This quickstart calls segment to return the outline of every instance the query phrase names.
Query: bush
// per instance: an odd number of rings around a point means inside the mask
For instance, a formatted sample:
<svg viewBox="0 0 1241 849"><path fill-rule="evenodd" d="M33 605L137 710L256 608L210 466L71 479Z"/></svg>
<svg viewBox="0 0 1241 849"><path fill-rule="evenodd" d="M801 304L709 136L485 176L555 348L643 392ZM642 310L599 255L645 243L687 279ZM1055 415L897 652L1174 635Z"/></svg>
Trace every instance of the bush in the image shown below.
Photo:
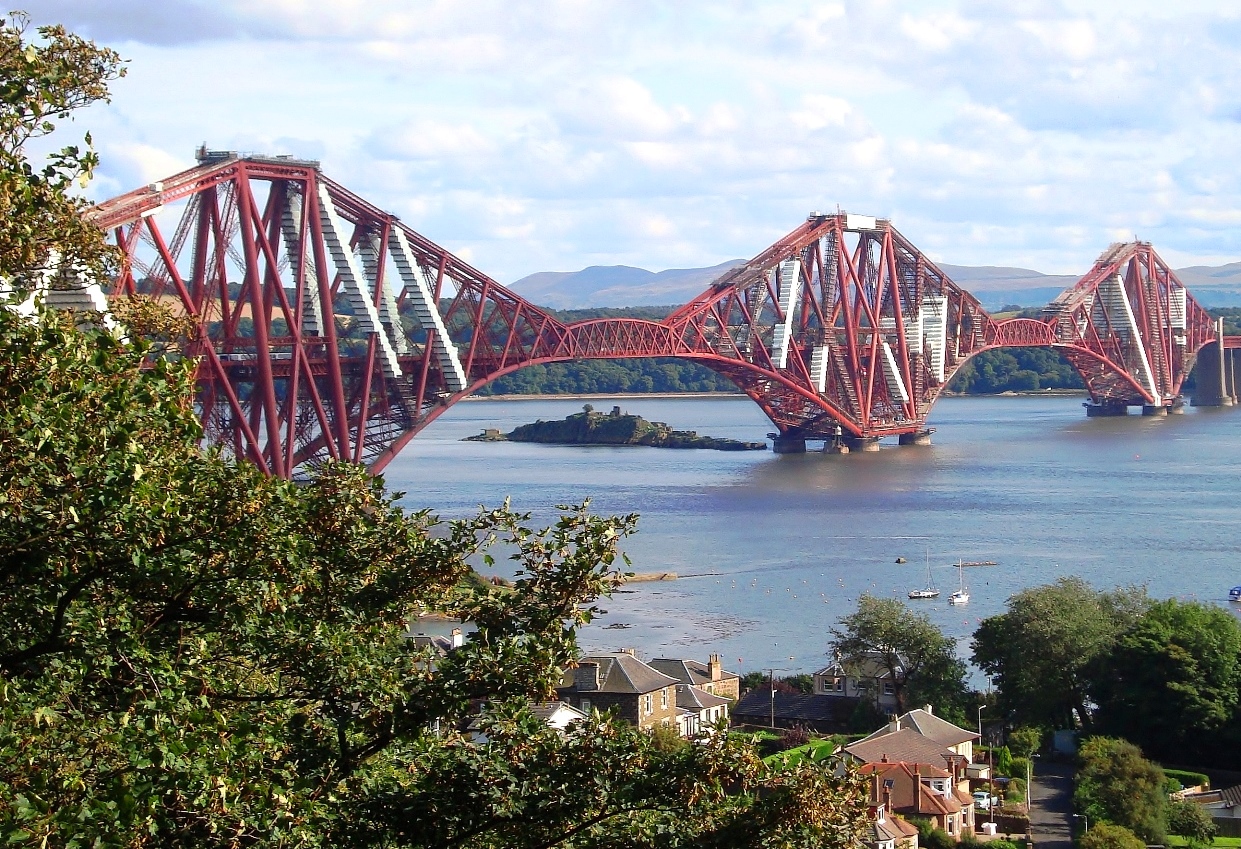
<svg viewBox="0 0 1241 849"><path fill-rule="evenodd" d="M996 839L983 844L989 849L1022 849L1024 842L1020 844L1016 842L1005 839Z"/></svg>
<svg viewBox="0 0 1241 849"><path fill-rule="evenodd" d="M1191 847L1210 843L1217 833L1218 829L1209 813L1200 805L1194 802L1183 800L1174 800L1169 804L1167 818L1169 832L1186 838Z"/></svg>
<svg viewBox="0 0 1241 849"><path fill-rule="evenodd" d="M1147 842L1162 843L1165 835L1167 800L1163 770L1142 756L1140 750L1131 743L1117 738L1093 737L1083 743L1079 751L1081 765L1076 777L1074 796L1074 809L1088 816L1091 823L1106 821L1124 826Z"/></svg>
<svg viewBox="0 0 1241 849"><path fill-rule="evenodd" d="M1029 759L1022 757L1012 757L1010 763L1010 771L1006 774L1024 781L1029 773L1030 774L1029 770L1031 765Z"/></svg>
<svg viewBox="0 0 1241 849"><path fill-rule="evenodd" d="M1106 822L1100 822L1080 837L1078 845L1080 849L1145 849L1146 845L1144 841L1127 828Z"/></svg>
<svg viewBox="0 0 1241 849"><path fill-rule="evenodd" d="M924 838L920 833L919 842L919 846L925 849L956 849L957 843L949 834L943 830L938 828L932 828Z"/></svg>
<svg viewBox="0 0 1241 849"><path fill-rule="evenodd" d="M1170 779L1174 779L1182 786L1176 789L1182 789L1186 787L1201 786L1209 789L1210 781L1207 775L1201 773L1189 771L1170 769L1164 769L1164 774Z"/></svg>
<svg viewBox="0 0 1241 849"><path fill-rule="evenodd" d="M667 753L678 751L690 745L689 741L680 734L676 726L672 724L661 723L650 728L649 733L656 751Z"/></svg>
<svg viewBox="0 0 1241 849"><path fill-rule="evenodd" d="M797 726L784 730L780 738L780 746L778 751L784 751L804 746L811 742L810 732L804 727Z"/></svg>

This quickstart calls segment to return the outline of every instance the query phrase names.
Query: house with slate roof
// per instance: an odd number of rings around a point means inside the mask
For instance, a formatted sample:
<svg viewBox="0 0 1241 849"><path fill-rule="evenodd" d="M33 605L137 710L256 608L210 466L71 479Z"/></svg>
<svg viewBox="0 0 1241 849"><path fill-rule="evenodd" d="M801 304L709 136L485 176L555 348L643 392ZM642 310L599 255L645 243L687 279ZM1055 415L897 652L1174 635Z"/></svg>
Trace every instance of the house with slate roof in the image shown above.
<svg viewBox="0 0 1241 849"><path fill-rule="evenodd" d="M681 735L690 738L709 732L717 721L728 718L729 699L705 691L694 686L678 683L676 687L677 722Z"/></svg>
<svg viewBox="0 0 1241 849"><path fill-rule="evenodd" d="M740 695L740 676L736 673L724 671L719 654L711 654L706 664L693 660L659 658L648 662L651 667L678 680L683 684L699 688L707 693L736 701Z"/></svg>
<svg viewBox="0 0 1241 849"><path fill-rule="evenodd" d="M899 816L888 812L886 803L881 801L870 804L871 823L865 844L871 849L918 849L918 832L917 828Z"/></svg>
<svg viewBox="0 0 1241 849"><path fill-rule="evenodd" d="M929 765L948 774L951 778L953 789L969 799L969 788L968 761L962 756L909 727L896 731L868 738L843 747L841 751L846 761L864 765L883 763L905 763Z"/></svg>
<svg viewBox="0 0 1241 849"><path fill-rule="evenodd" d="M640 660L630 651L588 656L579 661L576 668L567 671L557 692L559 699L587 714L592 710L615 710L620 717L641 728L649 728L659 724L677 724L677 680L658 671Z"/></svg>
<svg viewBox="0 0 1241 849"><path fill-rule="evenodd" d="M792 693L780 691L773 692L768 686L762 686L749 691L731 708L732 720L735 725L752 725L787 728L800 727L819 733L834 733L846 731L857 700L837 699L815 694Z"/></svg>
<svg viewBox="0 0 1241 849"><path fill-rule="evenodd" d="M859 772L870 779L870 802L872 806L884 805L887 810L904 818L915 816L929 818L933 824L958 840L967 832L973 832L975 826L973 800L968 792L957 787L954 774L931 763L907 762L890 762L886 760L862 765Z"/></svg>
<svg viewBox="0 0 1241 849"><path fill-rule="evenodd" d="M890 714L898 710L897 689L904 676L903 662L890 670L881 652L866 652L856 657L844 660L838 659L832 664L814 673L814 694L828 697L855 700L869 698L883 711Z"/></svg>
<svg viewBox="0 0 1241 849"><path fill-rule="evenodd" d="M886 725L859 742L871 741L904 729L912 729L940 746L961 756L968 763L973 761L973 744L980 738L976 732L961 728L933 714L933 706L927 705L922 708L916 709L894 718Z"/></svg>

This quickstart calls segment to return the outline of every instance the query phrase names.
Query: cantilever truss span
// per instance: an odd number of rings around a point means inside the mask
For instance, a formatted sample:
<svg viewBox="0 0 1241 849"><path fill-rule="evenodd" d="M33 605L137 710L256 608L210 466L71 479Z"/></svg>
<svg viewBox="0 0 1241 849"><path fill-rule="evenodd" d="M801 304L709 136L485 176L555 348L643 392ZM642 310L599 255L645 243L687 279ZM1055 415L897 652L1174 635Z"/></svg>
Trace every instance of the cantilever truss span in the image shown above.
<svg viewBox="0 0 1241 849"><path fill-rule="evenodd" d="M1147 243L1112 246L1081 281L1054 301L1042 318L998 322L886 221L846 213L816 215L661 322L616 318L564 324L322 174L315 162L202 151L198 167L98 205L88 215L121 246L125 260L109 296L153 296L191 317L198 331L186 351L198 361L198 408L209 441L286 478L327 459L347 459L380 470L410 438L452 404L497 377L528 365L586 358L671 356L695 360L730 378L766 412L782 434L802 438L869 437L919 432L944 385L972 354L1006 344L1060 346L1085 378L1095 404L1172 404L1200 346L1214 338L1209 319Z"/></svg>

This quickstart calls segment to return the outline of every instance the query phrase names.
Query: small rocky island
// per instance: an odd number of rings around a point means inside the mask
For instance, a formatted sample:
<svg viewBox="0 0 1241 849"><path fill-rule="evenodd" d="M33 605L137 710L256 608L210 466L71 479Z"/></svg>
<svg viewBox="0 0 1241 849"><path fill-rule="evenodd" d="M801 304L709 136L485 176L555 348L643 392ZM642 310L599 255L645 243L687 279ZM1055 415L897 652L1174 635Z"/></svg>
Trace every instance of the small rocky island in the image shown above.
<svg viewBox="0 0 1241 849"><path fill-rule="evenodd" d="M596 412L591 404L585 404L582 411L559 421L540 421L520 426L506 434L496 429L489 429L465 440L487 442L506 441L589 446L612 445L635 445L670 448L709 449L728 451L766 450L767 442L747 442L698 435L695 431L678 431L661 422L650 422L639 416L624 413L618 405L609 413Z"/></svg>

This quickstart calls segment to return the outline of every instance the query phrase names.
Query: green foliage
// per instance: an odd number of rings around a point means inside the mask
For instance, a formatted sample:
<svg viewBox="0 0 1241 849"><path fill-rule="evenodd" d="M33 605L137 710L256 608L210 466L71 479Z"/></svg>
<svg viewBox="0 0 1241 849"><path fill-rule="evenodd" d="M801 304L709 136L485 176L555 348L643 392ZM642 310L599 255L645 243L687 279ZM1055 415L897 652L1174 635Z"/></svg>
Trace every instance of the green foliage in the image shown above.
<svg viewBox="0 0 1241 849"><path fill-rule="evenodd" d="M1008 763L1009 771L1007 774L1015 779L1019 779L1024 782L1027 775L1032 766L1030 759L1022 757L1012 757Z"/></svg>
<svg viewBox="0 0 1241 849"><path fill-rule="evenodd" d="M1146 843L1132 831L1122 826L1101 821L1096 825L1092 818L1089 830L1078 839L1078 849L1145 849Z"/></svg>
<svg viewBox="0 0 1241 849"><path fill-rule="evenodd" d="M1007 391L1033 391L1041 389L1085 389L1084 385L1078 373L1059 351L1041 347L993 349L974 356L959 369L947 387L948 391L970 394L994 394Z"/></svg>
<svg viewBox="0 0 1241 849"><path fill-rule="evenodd" d="M1167 829L1169 833L1184 837L1188 840L1190 846L1200 846L1211 843L1217 834L1218 829L1209 812L1201 805L1195 802L1180 799L1169 801L1167 813Z"/></svg>
<svg viewBox="0 0 1241 849"><path fill-rule="evenodd" d="M34 167L26 158L26 144L54 132L56 121L89 104L109 100L108 83L124 73L119 56L54 26L38 27L37 38L27 39L28 18L20 12L0 19L0 221L0 277L21 287L55 266L98 277L112 266L115 256L105 243L102 232L81 217L88 203L71 195L76 186L85 185L98 161L87 133L84 146L70 145L50 154L42 167Z"/></svg>
<svg viewBox="0 0 1241 849"><path fill-rule="evenodd" d="M664 393L739 392L735 384L726 378L697 363L673 358L626 358L603 360L586 360L529 366L499 378L478 391L478 395Z"/></svg>
<svg viewBox="0 0 1241 849"><path fill-rule="evenodd" d="M1149 843L1161 843L1165 834L1167 796L1165 790L1166 778L1161 768L1143 757L1139 748L1124 740L1105 737L1091 737L1083 743L1079 751L1080 762L1073 799L1075 808L1089 818L1092 833L1096 824L1111 823L1125 827Z"/></svg>
<svg viewBox="0 0 1241 849"><path fill-rule="evenodd" d="M1004 798L1006 802L1024 803L1026 798L1026 782L1024 777L1019 777L1013 776L1005 787Z"/></svg>
<svg viewBox="0 0 1241 849"><path fill-rule="evenodd" d="M1143 590L1133 588L1100 593L1079 577L1067 577L1052 584L1023 590L1008 599L1006 612L983 621L973 636L973 661L997 683L1000 707L1013 722L1062 728L1074 728L1078 721L1089 731L1094 717L1088 706L1092 704L1097 675L1103 673L1098 662L1108 654L1119 635L1140 617L1150 604Z"/></svg>
<svg viewBox="0 0 1241 849"><path fill-rule="evenodd" d="M294 486L199 450L191 363L156 359L100 330L80 331L51 314L30 323L0 308L0 615L9 625L0 631L0 840L14 845L187 846L415 846L666 845L670 835L702 845L847 845L864 825L861 786L812 762L784 768L763 766L749 745L723 734L716 743L668 748L651 735L614 722L583 723L565 738L534 721L522 706L548 697L576 651L575 632L620 578L618 544L634 528L636 517L603 518L569 507L552 527L535 531L507 507L444 526L428 513L405 513L379 482L352 465L327 465L308 485ZM465 646L442 658L402 636L406 621L427 608L475 622ZM518 576L509 590L462 579L495 553L512 558ZM485 700L487 745L476 745L452 732Z"/></svg>
<svg viewBox="0 0 1241 849"><path fill-rule="evenodd" d="M814 680L813 675L806 673L800 673L795 675L785 676L782 680L794 688L798 692L804 694L812 694L814 691Z"/></svg>
<svg viewBox="0 0 1241 849"><path fill-rule="evenodd" d="M846 668L869 655L877 656L881 667L890 672L899 711L903 713L911 707L929 703L935 706L938 714L951 721L963 722L963 706L966 700L965 663L956 656L955 643L940 631L925 614L914 612L900 600L877 598L866 593L860 597L856 611L840 619L837 627L832 629L831 649L840 656Z"/></svg>
<svg viewBox="0 0 1241 849"><path fill-rule="evenodd" d="M666 723L658 723L647 731L652 740L652 745L655 750L662 753L671 753L676 752L685 747L691 745L689 741L679 733L675 725Z"/></svg>
<svg viewBox="0 0 1241 849"><path fill-rule="evenodd" d="M945 831L939 828L930 828L924 836L920 828L919 837L919 846L928 849L954 849L957 845L957 841Z"/></svg>
<svg viewBox="0 0 1241 849"><path fill-rule="evenodd" d="M1202 773L1190 771L1171 769L1164 767L1165 774L1169 779L1177 781L1180 786L1176 789L1199 786L1206 788L1210 788L1210 780L1208 776Z"/></svg>
<svg viewBox="0 0 1241 849"><path fill-rule="evenodd" d="M1007 741L1010 748L1020 756L1024 758L1030 757L1040 748L1043 737L1043 731L1037 727L1021 726L1007 733Z"/></svg>
<svg viewBox="0 0 1241 849"><path fill-rule="evenodd" d="M1008 776L1013 774L1013 765L1011 752L1007 746L1002 746L994 750L995 764L995 768L998 774Z"/></svg>
<svg viewBox="0 0 1241 849"><path fill-rule="evenodd" d="M1235 616L1213 605L1169 600L1154 605L1118 639L1111 651L1100 660L1099 683L1093 694L1099 705L1100 726L1103 731L1130 739L1157 758L1225 766L1235 763L1232 744L1241 725L1241 627Z"/></svg>
<svg viewBox="0 0 1241 849"><path fill-rule="evenodd" d="M988 849L1023 849L1025 844L1005 839L997 839L989 841L985 844Z"/></svg>

